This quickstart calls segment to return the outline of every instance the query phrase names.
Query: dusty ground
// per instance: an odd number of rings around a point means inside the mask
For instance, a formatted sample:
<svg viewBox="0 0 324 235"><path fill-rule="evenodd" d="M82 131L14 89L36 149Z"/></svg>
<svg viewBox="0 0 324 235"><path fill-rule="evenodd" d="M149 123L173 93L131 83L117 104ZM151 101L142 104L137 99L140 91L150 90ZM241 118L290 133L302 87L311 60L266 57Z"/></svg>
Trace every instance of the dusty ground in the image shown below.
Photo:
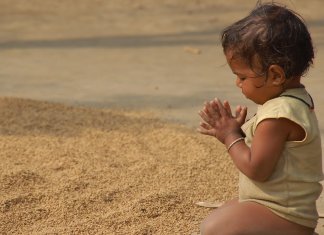
<svg viewBox="0 0 324 235"><path fill-rule="evenodd" d="M198 231L200 222L211 210L194 205L200 200L222 201L236 196L237 184L237 173L229 159L223 146L215 144L213 140L201 137L185 128L161 122L150 114L72 107L22 99L2 98L0 102L0 159L0 228L1 234L190 234Z"/></svg>
<svg viewBox="0 0 324 235"><path fill-rule="evenodd" d="M88 192L78 201L79 191L74 189L72 198L67 199L68 203L64 205L63 200L69 192L65 187L82 184L88 185L93 173L86 174L87 179L73 178L73 162L77 157L69 158L67 163L68 181L54 186L43 193L38 192L48 185L52 185L60 174L51 172L55 167L49 158L57 156L56 149L63 140L67 144L83 143L72 147L80 148L82 164L86 164L86 149L91 146L82 144L91 140L83 127L81 132L68 127L81 125L72 120L80 116L83 123L88 118L100 123L89 127L89 133L114 143L121 137L117 135L112 137L105 133L106 124L96 114L103 112L103 118L115 120L116 115L125 121L123 110L150 113L144 120L152 121L152 115L168 122L184 124L185 129L164 123L169 131L164 133L164 140L175 134L186 147L186 136L193 136L194 141L200 141L193 130L199 121L197 111L203 102L216 96L230 101L233 105L242 104L249 106L249 115L254 114L255 106L244 99L233 83L233 77L224 60L218 40L220 30L233 21L247 14L256 1L229 0L225 2L208 0L163 0L159 1L129 0L70 0L66 1L60 0L0 0L0 97L16 97L59 102L69 105L102 108L106 111L70 108L28 101L2 99L1 104L6 105L2 113L9 112L12 122L7 122L2 116L1 123L6 128L1 130L2 143L11 143L2 148L18 148L11 155L8 149L2 154L1 177L2 183L14 182L14 188L2 187L1 202L2 207L1 216L6 216L6 226L21 217L17 211L22 208L26 209L23 215L30 215L31 220L38 218L46 219L31 225L27 219L20 222L21 231L39 233L68 231L66 227L77 228L88 222L86 216L93 216L98 207L112 209L98 199L105 193L109 194L108 183L98 179L93 181L104 186L80 187ZM322 132L324 128L323 66L324 56L324 22L322 11L324 4L322 0L296 1L278 1L286 3L305 18L312 34L317 53L314 67L309 73L304 82L313 96ZM182 195L186 192L163 191L161 201L153 189L142 195L132 194L132 198L123 197L125 205L140 205L141 200L150 205L157 202L164 205L164 199L177 208L175 213L179 216L182 207L192 211L180 220L183 227L193 228L207 211L188 206L197 198L213 200L219 199L218 190L209 188L207 180L200 186L202 191L195 192L183 200ZM54 116L57 121L68 119L66 124L58 126L54 136L44 132L52 123L47 117L43 126L32 121L31 128L25 127L23 134L14 130L22 126L21 107L33 107L28 115L36 120L39 113ZM36 141L36 145L31 148L33 153L38 151L42 143L54 143L47 150L45 164L36 155L33 161L27 159L31 155L26 154L21 165L14 157L23 149ZM56 198L63 203L61 209L69 212L65 218L72 223L56 223L55 217L64 220L63 212L50 212L54 204L51 192L55 192ZM99 203L91 207L90 212L74 217L72 211L90 198ZM164 215L142 221L147 225L147 233L157 226L152 221ZM138 144L139 135L125 137L127 143ZM130 221L129 231L145 234L142 227L135 229ZM138 161L148 155L145 148L139 150ZM93 224L111 221L108 214L103 220L92 221ZM187 151L168 142L168 148ZM158 163L151 160L146 167L150 169ZM134 222L140 213L128 218ZM118 189L125 195L127 186ZM9 110L8 104L21 108ZM64 145L64 151L75 152L68 147ZM35 191L27 194L30 184ZM152 146L160 139L152 138ZM147 131L154 134L154 125ZM108 169L98 169L106 175ZM64 115L54 112L57 107ZM139 127L132 121L131 128ZM36 230L40 225L44 225L43 230ZM192 156L194 165L199 161ZM41 211L33 218L37 208ZM176 166L168 165L173 172ZM35 127L36 132L27 135ZM318 229L324 235L321 224ZM74 137L67 141L66 135ZM102 147L100 141L95 146ZM20 183L24 188L18 190ZM99 189L93 192L91 187ZM17 224L10 224L15 229ZM217 187L224 187L216 183ZM153 123L160 122L154 119Z"/></svg>

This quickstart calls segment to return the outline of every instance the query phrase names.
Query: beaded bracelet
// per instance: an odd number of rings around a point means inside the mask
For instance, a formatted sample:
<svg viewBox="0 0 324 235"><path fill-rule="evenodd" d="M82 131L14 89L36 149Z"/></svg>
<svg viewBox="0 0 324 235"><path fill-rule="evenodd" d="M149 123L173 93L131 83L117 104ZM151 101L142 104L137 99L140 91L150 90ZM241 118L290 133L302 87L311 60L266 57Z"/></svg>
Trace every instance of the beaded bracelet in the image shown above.
<svg viewBox="0 0 324 235"><path fill-rule="evenodd" d="M229 151L234 145L240 141L244 140L246 138L242 137L238 137L240 138L235 139L227 148L228 153Z"/></svg>

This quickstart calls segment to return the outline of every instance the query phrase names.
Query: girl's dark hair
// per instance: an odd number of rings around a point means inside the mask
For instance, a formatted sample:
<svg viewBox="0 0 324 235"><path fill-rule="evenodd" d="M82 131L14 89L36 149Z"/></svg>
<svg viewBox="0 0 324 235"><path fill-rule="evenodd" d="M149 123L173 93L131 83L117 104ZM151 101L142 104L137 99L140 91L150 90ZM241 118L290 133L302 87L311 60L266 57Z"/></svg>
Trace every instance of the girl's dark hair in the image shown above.
<svg viewBox="0 0 324 235"><path fill-rule="evenodd" d="M301 76L305 74L313 63L314 53L311 36L301 16L283 6L280 6L274 3L266 3L264 4L258 3L256 8L246 17L224 29L221 37L224 53L231 51L234 57L238 57L244 60L252 69L254 66L254 58L258 59L262 69L261 73L267 73L269 66L275 64L282 67L287 78Z"/></svg>

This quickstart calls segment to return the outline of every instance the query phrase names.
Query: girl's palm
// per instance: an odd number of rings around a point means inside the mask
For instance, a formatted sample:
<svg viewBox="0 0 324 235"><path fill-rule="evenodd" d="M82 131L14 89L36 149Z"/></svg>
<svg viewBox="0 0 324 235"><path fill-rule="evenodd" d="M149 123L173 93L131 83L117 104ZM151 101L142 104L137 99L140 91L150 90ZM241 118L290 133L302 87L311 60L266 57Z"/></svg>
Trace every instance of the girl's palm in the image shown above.
<svg viewBox="0 0 324 235"><path fill-rule="evenodd" d="M236 132L240 132L241 128L245 121L247 113L247 107L237 106L234 117L232 114L231 108L227 100L223 104L217 99L207 102L206 101L204 108L199 113L204 122L200 123L200 128L198 131L203 134L208 135L214 136L223 143L226 137L229 133Z"/></svg>

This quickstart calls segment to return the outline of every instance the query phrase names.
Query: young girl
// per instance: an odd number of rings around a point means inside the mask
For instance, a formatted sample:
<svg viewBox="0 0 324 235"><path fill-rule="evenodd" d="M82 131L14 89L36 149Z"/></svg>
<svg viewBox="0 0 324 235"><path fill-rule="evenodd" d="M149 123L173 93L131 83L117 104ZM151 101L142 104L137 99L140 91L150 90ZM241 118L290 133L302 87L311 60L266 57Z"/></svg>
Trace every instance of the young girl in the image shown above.
<svg viewBox="0 0 324 235"><path fill-rule="evenodd" d="M313 62L314 52L310 35L301 17L287 8L273 3L259 5L248 16L228 27L222 32L222 44L226 58L230 68L236 76L236 85L246 97L259 105L256 115L246 122L247 108L238 106L233 117L228 101L221 102L218 98L206 103L204 107L199 113L203 121L200 125L199 131L203 134L214 136L225 145L232 160L240 172L239 189L239 198L226 203L214 211L202 223L200 232L204 235L312 235L318 219L318 215L315 203L322 190L320 182L323 178L322 170L320 134L316 117L314 111L314 104L311 97L300 82L301 78Z"/></svg>

